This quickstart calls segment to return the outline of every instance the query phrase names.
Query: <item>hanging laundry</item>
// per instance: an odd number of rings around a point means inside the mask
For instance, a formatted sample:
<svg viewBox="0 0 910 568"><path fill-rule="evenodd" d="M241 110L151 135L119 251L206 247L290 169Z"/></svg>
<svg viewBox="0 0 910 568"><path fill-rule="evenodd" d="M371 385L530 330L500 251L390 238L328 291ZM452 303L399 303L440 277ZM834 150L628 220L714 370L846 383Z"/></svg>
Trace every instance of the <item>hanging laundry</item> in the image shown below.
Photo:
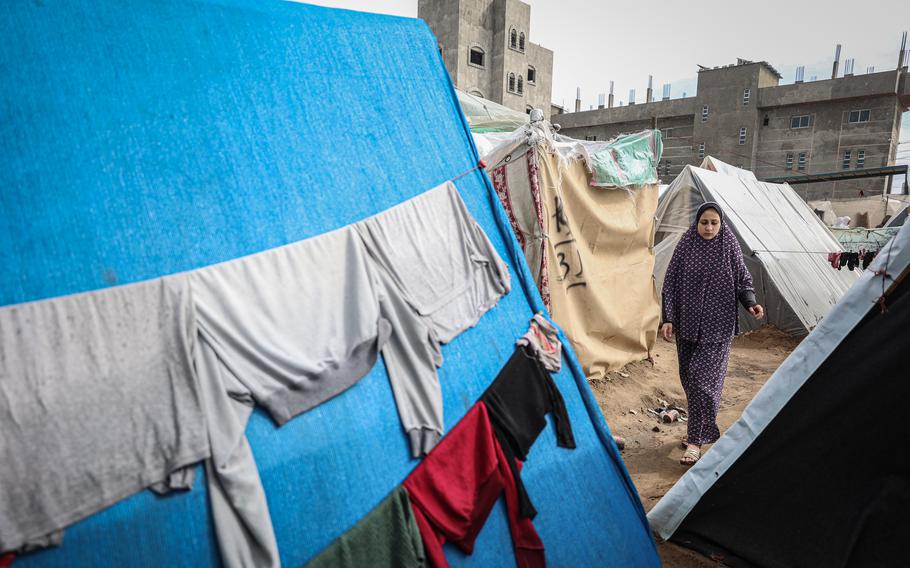
<svg viewBox="0 0 910 568"><path fill-rule="evenodd" d="M423 194L354 225L383 277L393 313L403 314L405 305L397 303L400 297L430 332L392 322L393 333L387 349L410 354L407 362L383 349L384 359L390 373L408 373L408 382L393 383L395 395L405 429L409 436L414 457L424 455L437 443L443 432L442 400L435 368L442 364L441 346L475 324L510 288L510 276L507 268L480 227L470 215L454 185L447 182Z"/></svg>
<svg viewBox="0 0 910 568"><path fill-rule="evenodd" d="M865 271L874 259L876 257L877 251L866 251L863 256L862 261L862 267Z"/></svg>
<svg viewBox="0 0 910 568"><path fill-rule="evenodd" d="M189 273L198 316L200 381L205 385L213 461L207 467L213 515L223 562L229 566L278 566L279 558L267 504L254 460L243 433L254 404L263 405L279 425L349 388L370 371L381 350L398 409L415 458L428 452L443 434L442 397L436 369L442 362L440 344L475 323L508 288L508 271L468 212L450 183L357 224L290 245ZM447 254L428 244L434 242L447 244ZM448 299L448 304L441 303L435 294ZM363 242L371 244L369 255Z"/></svg>
<svg viewBox="0 0 910 568"><path fill-rule="evenodd" d="M0 432L16 432L8 446L26 467L6 459L0 465L0 552L55 544L62 528L148 486L159 493L192 487L195 462L211 457L205 464L212 513L222 561L227 567L281 565L264 491L244 431L255 404L262 405L279 425L351 387L369 372L382 352L401 418L415 457L427 453L443 434L442 399L436 369L442 362L441 345L471 326L509 290L509 272L450 182L365 221L297 243L163 279L70 297L0 309L0 380L9 393L0 402Z"/></svg>
<svg viewBox="0 0 910 568"><path fill-rule="evenodd" d="M309 568L422 568L428 565L422 540L406 490L400 485L352 528L337 539L305 566Z"/></svg>
<svg viewBox="0 0 910 568"><path fill-rule="evenodd" d="M840 269L840 262L841 252L833 252L828 254L828 261L834 269L835 268Z"/></svg>
<svg viewBox="0 0 910 568"><path fill-rule="evenodd" d="M449 567L442 545L449 541L467 554L472 554L477 537L499 496L504 493L507 513L518 568L545 566L543 545L530 519L521 516L518 492L508 461L496 437L485 404L477 402L430 454L413 471L402 483L408 492L430 566L437 568Z"/></svg>
<svg viewBox="0 0 910 568"><path fill-rule="evenodd" d="M191 360L194 325L187 279L167 278L86 293L0 308L0 435L4 454L0 462L0 552L59 543L61 529L150 486L185 485L189 480L182 468L210 456L201 396Z"/></svg>
<svg viewBox="0 0 910 568"><path fill-rule="evenodd" d="M527 347L548 371L557 372L561 369L561 357L562 345L558 337L558 330L539 312L532 318L528 331L516 341L516 345Z"/></svg>
<svg viewBox="0 0 910 568"><path fill-rule="evenodd" d="M522 517L533 518L536 513L519 475L518 461L524 462L531 447L547 423L545 414L552 413L556 431L558 446L572 449L576 447L574 436L563 398L550 374L527 348L518 347L511 357L481 398L486 406L498 440L508 461L517 487Z"/></svg>

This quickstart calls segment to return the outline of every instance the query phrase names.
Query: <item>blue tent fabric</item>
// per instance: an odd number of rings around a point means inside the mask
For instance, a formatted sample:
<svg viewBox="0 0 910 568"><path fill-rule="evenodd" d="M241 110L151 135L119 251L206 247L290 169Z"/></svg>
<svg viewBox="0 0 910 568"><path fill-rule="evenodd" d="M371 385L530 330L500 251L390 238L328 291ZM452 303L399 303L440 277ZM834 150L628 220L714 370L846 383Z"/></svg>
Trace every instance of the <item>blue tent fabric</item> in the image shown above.
<svg viewBox="0 0 910 568"><path fill-rule="evenodd" d="M241 1L38 0L0 4L0 152L4 164L0 174L0 305L39 300L172 274L262 251L341 227L399 203L475 167L478 157L433 37L423 22L290 3ZM258 410L246 430L264 482L284 566L301 566L373 508L418 462L411 460L383 365L348 391L278 428ZM564 396L579 448L573 451L557 448L551 428L544 432L532 450L522 477L540 513L535 520L551 566L655 566L659 563L638 498L574 355L567 351L568 365L554 377ZM201 467L193 491L161 497L145 491L68 528L62 547L21 556L15 566L219 566ZM460 419L504 364L535 310L543 306L487 175L476 169L455 182L467 205L520 283L471 329L443 348L445 362L440 371L447 429ZM509 566L515 560L501 500L468 557L450 547L446 550L454 566Z"/></svg>

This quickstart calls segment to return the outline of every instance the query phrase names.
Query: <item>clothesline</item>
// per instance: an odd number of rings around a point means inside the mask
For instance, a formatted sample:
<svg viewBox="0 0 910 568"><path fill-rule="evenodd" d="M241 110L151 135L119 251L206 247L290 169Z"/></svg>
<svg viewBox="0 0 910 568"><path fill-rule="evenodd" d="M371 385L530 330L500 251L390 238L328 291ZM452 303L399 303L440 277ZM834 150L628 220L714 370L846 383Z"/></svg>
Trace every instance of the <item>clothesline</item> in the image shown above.
<svg viewBox="0 0 910 568"><path fill-rule="evenodd" d="M801 250L803 251L789 250L776 250L758 249L754 249L753 254L758 252L779 253L784 253L807 254L830 254L833 252L840 252L838 251L809 251Z"/></svg>
<svg viewBox="0 0 910 568"><path fill-rule="evenodd" d="M484 160L479 160L477 164L472 168L463 172L447 181L453 182L479 169L486 169L486 164Z"/></svg>

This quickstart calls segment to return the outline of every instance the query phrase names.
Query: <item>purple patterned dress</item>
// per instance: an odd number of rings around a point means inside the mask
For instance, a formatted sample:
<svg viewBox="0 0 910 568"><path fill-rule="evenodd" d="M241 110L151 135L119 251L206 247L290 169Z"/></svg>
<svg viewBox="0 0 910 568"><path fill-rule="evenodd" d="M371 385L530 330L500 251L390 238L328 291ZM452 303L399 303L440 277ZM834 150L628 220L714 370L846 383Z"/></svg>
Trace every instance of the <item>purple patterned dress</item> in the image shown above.
<svg viewBox="0 0 910 568"><path fill-rule="evenodd" d="M695 223L683 235L677 245L666 273L662 291L663 322L672 324L676 335L680 377L688 402L688 426L687 439L689 443L700 445L716 441L720 435L716 419L733 336L738 332L737 300L747 308L756 304L751 275L745 265L738 240L724 220L723 212L717 204L708 202L698 209ZM706 209L715 209L721 217L721 229L713 239L707 241L698 234L697 221Z"/></svg>

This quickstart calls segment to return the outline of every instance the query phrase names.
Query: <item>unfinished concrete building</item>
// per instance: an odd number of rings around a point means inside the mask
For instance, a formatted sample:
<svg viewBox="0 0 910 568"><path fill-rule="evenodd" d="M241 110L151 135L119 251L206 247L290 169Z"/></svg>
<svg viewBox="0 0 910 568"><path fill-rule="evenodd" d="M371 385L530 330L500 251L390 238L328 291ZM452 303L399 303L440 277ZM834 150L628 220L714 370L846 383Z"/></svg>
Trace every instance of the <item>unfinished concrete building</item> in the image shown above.
<svg viewBox="0 0 910 568"><path fill-rule="evenodd" d="M896 70L858 75L850 72L838 77L836 63L832 79L817 81L780 85L781 75L768 63L739 60L736 64L699 70L696 96L563 114L553 119L562 125L562 133L581 139L609 139L619 134L654 127L662 129L664 139L664 154L659 166L661 178L668 184L687 164L698 165L707 154L732 164L753 171L759 179L787 176L838 172L894 165L897 154L901 116L910 106L910 74L902 57ZM798 185L793 188L807 199L855 197L883 193L889 178L880 177Z"/></svg>
<svg viewBox="0 0 910 568"><path fill-rule="evenodd" d="M518 0L418 0L418 17L426 21L436 36L441 54L454 85L462 90L522 112L529 112L533 108L541 108L549 118L551 111L553 52L531 42L530 17L530 6Z"/></svg>

